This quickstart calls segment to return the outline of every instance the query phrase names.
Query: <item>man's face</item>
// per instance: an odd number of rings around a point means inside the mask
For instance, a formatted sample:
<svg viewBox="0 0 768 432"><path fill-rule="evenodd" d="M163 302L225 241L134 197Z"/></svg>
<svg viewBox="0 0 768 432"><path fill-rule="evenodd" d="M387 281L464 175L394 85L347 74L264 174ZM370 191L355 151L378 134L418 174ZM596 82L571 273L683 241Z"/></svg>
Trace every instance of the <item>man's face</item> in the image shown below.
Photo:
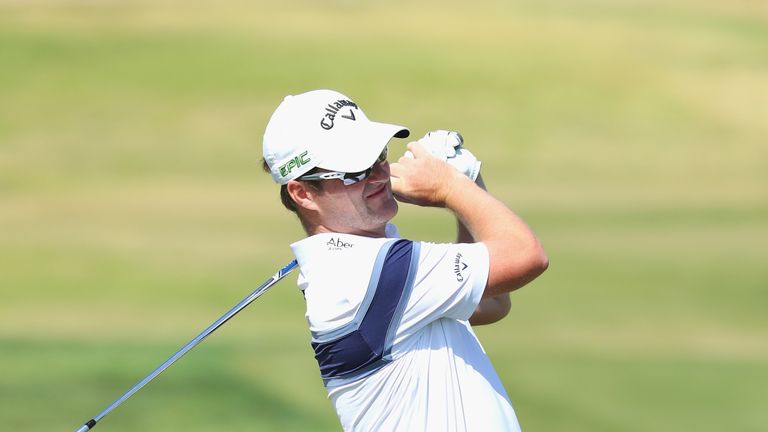
<svg viewBox="0 0 768 432"><path fill-rule="evenodd" d="M341 180L324 180L322 190L316 194L315 199L317 205L320 225L333 232L367 235L383 235L385 225L397 214L398 205L393 196L391 189L389 164L386 160L375 164L369 177L353 185L345 186Z"/></svg>

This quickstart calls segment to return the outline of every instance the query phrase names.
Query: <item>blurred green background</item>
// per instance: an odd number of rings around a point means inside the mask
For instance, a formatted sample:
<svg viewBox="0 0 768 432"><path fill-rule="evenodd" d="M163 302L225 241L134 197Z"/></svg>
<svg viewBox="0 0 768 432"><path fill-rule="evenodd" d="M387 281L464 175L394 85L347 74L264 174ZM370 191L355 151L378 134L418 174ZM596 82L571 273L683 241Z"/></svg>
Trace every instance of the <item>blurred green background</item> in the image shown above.
<svg viewBox="0 0 768 432"><path fill-rule="evenodd" d="M417 138L430 129L457 129L483 161L488 188L533 225L551 257L550 271L515 295L508 320L477 330L510 395L525 431L764 431L768 429L768 251L768 8L764 1L599 0L378 2L36 1L0 1L0 423L5 430L73 430L100 411L292 258L288 245L303 235L296 220L280 206L276 187L260 169L261 136L269 116L284 95L324 87L338 89L358 101L371 118L409 125ZM340 429L317 372L303 316L303 302L292 275L100 423L102 431L332 431ZM453 221L445 212L403 207L396 221L406 237L442 241L453 238Z"/></svg>

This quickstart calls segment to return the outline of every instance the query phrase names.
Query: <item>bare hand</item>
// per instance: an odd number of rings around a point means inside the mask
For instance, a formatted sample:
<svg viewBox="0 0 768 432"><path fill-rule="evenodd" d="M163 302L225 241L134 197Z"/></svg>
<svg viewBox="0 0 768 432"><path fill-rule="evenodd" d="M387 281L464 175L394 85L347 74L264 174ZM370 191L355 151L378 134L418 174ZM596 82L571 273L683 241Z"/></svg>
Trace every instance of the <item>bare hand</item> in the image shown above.
<svg viewBox="0 0 768 432"><path fill-rule="evenodd" d="M400 201L422 206L443 207L456 182L465 178L462 174L446 163L433 156L421 145L416 142L410 142L407 147L414 157L401 157L398 162L390 165L390 172L392 184L392 190L396 198Z"/></svg>

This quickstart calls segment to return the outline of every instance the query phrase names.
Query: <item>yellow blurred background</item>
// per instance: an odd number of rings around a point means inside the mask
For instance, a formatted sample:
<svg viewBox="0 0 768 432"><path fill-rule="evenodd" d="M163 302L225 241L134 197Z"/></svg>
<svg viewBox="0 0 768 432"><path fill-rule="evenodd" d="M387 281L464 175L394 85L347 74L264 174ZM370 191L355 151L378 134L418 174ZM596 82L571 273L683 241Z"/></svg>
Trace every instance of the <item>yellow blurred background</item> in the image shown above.
<svg viewBox="0 0 768 432"><path fill-rule="evenodd" d="M416 138L433 129L461 130L469 148L483 160L483 175L491 191L530 222L550 254L551 268L542 278L514 294L510 318L477 331L511 397L525 431L762 431L766 429L768 269L768 7L764 1L591 0L439 2L93 1L45 1L0 1L0 370L0 423L10 430L72 430L96 414L292 258L288 245L303 236L297 221L279 204L277 188L260 169L261 136L270 114L285 95L317 88L334 88L354 98L371 118L408 125ZM103 431L340 430L314 363L303 315L303 302L292 275L99 424ZM454 223L446 212L402 206L396 221L405 237L446 242L453 237ZM396 143L390 156L405 149Z"/></svg>

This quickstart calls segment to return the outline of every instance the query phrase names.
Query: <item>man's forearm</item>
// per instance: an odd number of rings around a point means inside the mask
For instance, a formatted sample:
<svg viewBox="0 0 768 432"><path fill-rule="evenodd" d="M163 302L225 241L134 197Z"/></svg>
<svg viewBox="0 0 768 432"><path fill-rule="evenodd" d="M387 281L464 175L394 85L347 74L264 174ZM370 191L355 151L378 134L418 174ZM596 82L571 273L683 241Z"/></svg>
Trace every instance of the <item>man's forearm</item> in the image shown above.
<svg viewBox="0 0 768 432"><path fill-rule="evenodd" d="M475 242L475 240L470 232L459 217L456 218L457 224L457 243L471 243ZM478 176L475 182L479 187L485 191L487 191L487 188L482 178L482 174L478 174Z"/></svg>
<svg viewBox="0 0 768 432"><path fill-rule="evenodd" d="M484 297L477 306L469 321L473 326L492 324L506 317L511 307L511 301L508 293L507 292L490 297ZM460 218L457 217L457 243L473 243L475 240ZM480 174L474 182L482 189L487 191L487 188Z"/></svg>
<svg viewBox="0 0 768 432"><path fill-rule="evenodd" d="M453 211L459 221L459 238L483 242L489 250L491 263L485 297L491 297L517 289L534 279L546 269L548 262L539 242L526 223L504 204L489 194L480 186L475 184L468 178L456 178L450 192L446 198L446 207Z"/></svg>
<svg viewBox="0 0 768 432"><path fill-rule="evenodd" d="M392 190L399 200L423 206L446 207L453 212L467 231L460 236L483 242L488 249L490 257L489 275L483 297L491 297L517 289L532 280L544 271L548 264L547 258L534 234L522 220L505 205L478 186L471 179L447 164L432 156L415 141L407 145L414 157L401 157L398 162L390 166Z"/></svg>
<svg viewBox="0 0 768 432"><path fill-rule="evenodd" d="M508 315L511 307L511 301L508 292L490 297L484 297L477 306L469 320L469 323L474 326L491 324L501 320Z"/></svg>

